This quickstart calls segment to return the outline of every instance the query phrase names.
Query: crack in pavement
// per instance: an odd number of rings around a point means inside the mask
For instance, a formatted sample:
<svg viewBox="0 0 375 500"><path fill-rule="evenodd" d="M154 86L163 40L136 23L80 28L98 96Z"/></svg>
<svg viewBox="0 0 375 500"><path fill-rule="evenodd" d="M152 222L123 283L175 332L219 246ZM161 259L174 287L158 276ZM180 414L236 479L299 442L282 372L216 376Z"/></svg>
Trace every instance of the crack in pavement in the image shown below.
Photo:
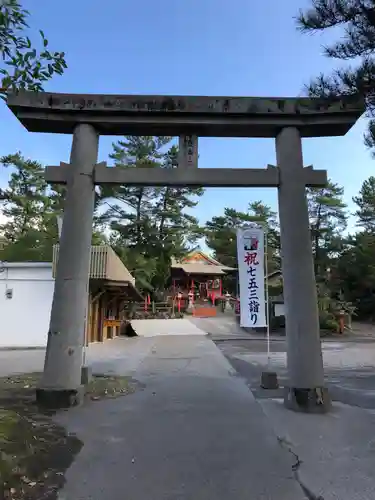
<svg viewBox="0 0 375 500"><path fill-rule="evenodd" d="M300 486L303 492L308 500L324 500L324 496L314 494L311 489L306 486L302 480L300 476L300 468L303 462L298 455L294 452L292 448L293 444L291 443L284 437L277 435L277 439L280 445L289 452L293 456L296 461L292 466L293 475Z"/></svg>

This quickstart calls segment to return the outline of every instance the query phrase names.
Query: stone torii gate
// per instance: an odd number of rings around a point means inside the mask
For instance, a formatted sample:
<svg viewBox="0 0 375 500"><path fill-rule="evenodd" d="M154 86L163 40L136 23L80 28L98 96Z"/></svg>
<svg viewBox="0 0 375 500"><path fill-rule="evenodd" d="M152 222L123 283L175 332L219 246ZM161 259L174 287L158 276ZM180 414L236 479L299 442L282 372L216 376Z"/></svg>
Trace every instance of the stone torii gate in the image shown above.
<svg viewBox="0 0 375 500"><path fill-rule="evenodd" d="M44 372L36 395L40 402L55 406L67 406L78 402L81 392L81 372L87 302L95 184L119 184L149 186L262 187L278 187L284 290L286 312L287 353L289 380L285 401L289 408L306 411L325 411L329 406L329 397L325 388L320 338L316 288L305 190L305 186L325 186L327 179L326 172L303 167L301 137L343 136L364 112L364 101L356 96L334 99L171 96L91 95L20 92L8 96L8 106L29 131L38 132L74 134L70 163L45 168L47 182L67 184L67 191L48 341ZM99 135L167 135L180 137L180 156L178 169L124 169L97 162ZM275 137L277 165L261 169L198 169L198 136L231 137Z"/></svg>

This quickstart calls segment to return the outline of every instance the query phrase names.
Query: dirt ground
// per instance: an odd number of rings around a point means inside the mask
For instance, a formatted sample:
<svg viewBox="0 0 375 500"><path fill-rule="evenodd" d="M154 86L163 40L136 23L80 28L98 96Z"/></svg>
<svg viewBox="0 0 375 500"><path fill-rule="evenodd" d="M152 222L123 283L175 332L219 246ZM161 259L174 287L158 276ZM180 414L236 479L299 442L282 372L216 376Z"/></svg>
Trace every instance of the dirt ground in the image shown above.
<svg viewBox="0 0 375 500"><path fill-rule="evenodd" d="M40 373L30 373L0 378L0 498L6 500L56 500L58 491L65 483L64 475L76 455L84 444L75 436L66 432L64 428L54 422L52 418L54 413L37 407L35 403L35 389L40 377ZM85 404L92 404L96 401L105 398L115 398L133 393L139 386L137 382L128 377L98 375L94 377L86 389Z"/></svg>

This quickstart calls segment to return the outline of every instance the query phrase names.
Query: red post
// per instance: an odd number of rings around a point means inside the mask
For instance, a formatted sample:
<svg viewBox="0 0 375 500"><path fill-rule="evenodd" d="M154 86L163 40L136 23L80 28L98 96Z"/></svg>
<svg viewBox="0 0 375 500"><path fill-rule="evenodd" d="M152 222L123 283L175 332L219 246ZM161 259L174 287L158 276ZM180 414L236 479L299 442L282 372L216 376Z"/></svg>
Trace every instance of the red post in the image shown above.
<svg viewBox="0 0 375 500"><path fill-rule="evenodd" d="M147 308L148 304L147 296L145 297L144 306L144 311L147 312Z"/></svg>
<svg viewBox="0 0 375 500"><path fill-rule="evenodd" d="M219 295L221 298L222 294L222 279L219 279Z"/></svg>

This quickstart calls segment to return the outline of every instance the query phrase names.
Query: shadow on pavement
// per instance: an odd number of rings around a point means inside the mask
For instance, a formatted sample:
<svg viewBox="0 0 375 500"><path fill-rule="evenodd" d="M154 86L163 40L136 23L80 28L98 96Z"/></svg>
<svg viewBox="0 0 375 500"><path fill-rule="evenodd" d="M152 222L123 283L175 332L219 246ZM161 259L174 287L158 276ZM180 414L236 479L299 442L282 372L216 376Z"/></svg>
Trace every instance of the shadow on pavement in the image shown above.
<svg viewBox="0 0 375 500"><path fill-rule="evenodd" d="M332 400L346 404L360 407L368 409L375 409L375 370L371 367L365 367L361 368L356 368L338 369L326 368L325 373L326 383L329 389ZM280 388L276 390L265 390L260 387L261 374L264 368L263 364L246 361L232 355L229 349L223 349L221 342L217 345L220 348L240 377L244 379L256 398L263 399L283 398L283 388L287 383L288 377L286 368L277 367L277 371ZM238 343L239 346L243 347L243 343Z"/></svg>

